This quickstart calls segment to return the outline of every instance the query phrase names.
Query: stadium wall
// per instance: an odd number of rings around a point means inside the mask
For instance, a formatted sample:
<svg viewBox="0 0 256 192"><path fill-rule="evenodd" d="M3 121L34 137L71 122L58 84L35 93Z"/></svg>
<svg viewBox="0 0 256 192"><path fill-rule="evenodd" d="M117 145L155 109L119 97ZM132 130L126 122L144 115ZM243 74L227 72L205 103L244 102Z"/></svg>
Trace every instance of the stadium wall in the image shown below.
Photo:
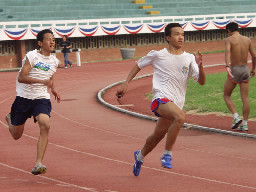
<svg viewBox="0 0 256 192"><path fill-rule="evenodd" d="M207 44L215 44L215 40L220 43L210 47L214 50L223 50L224 46L222 40L227 37L226 31L224 29L226 24L232 21L237 22L241 29L241 33L255 40L256 32L255 34L256 22L255 15L249 14L240 14L232 15L228 14L226 15L218 15L179 17L138 18L114 20L98 21L95 20L84 23L76 21L73 22L69 21L55 21L49 25L49 21L38 24L31 22L0 23L1 28L0 31L0 60L1 58L0 68L13 68L20 67L21 61L27 51L37 48L35 38L38 32L45 28L49 28L53 31L56 38L56 49L59 49L60 42L63 35L69 36L73 48L81 48L81 63L87 62L108 60L121 58L120 48L125 47L136 47L135 57L139 57L143 56L152 49L160 49L167 45L165 40L163 31L167 23L172 22L179 22L182 26L185 32L185 43L196 43L199 47L203 45L202 42L207 42ZM57 54L57 56L63 64L63 54ZM70 57L72 61L75 61L75 54L71 52Z"/></svg>

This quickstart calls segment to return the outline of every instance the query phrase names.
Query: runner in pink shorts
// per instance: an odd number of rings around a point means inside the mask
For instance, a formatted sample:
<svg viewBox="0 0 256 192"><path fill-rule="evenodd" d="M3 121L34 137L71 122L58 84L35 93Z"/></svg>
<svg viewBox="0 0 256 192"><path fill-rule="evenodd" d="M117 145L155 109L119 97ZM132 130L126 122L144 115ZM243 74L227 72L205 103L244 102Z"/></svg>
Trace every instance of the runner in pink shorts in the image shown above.
<svg viewBox="0 0 256 192"><path fill-rule="evenodd" d="M166 26L165 31L165 35L169 46L159 51L150 51L147 56L141 58L133 68L124 83L117 91L117 96L122 96L126 93L129 83L142 68L150 65L154 68L153 79L153 98L151 108L154 113L159 117L154 132L148 137L142 150L134 151L135 162L133 168L133 172L135 176L139 175L144 158L147 154L153 150L156 146L164 137L167 134L165 149L161 159L161 163L164 168L172 168L171 159L172 161L172 148L180 129L184 123L185 119L185 114L182 110L185 100L186 89L189 78L193 77L195 81L201 85L205 85L205 75L202 63L202 54L198 51L198 56L187 53L182 49L184 42L184 32L180 24L176 23L171 23Z"/></svg>

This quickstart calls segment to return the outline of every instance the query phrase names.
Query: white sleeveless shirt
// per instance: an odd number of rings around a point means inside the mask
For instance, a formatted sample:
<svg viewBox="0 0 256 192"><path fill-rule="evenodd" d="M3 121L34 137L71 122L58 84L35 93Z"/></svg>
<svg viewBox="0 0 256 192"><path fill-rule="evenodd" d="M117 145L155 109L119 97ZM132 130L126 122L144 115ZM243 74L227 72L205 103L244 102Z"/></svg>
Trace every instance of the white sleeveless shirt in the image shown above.
<svg viewBox="0 0 256 192"><path fill-rule="evenodd" d="M195 82L197 82L199 77L199 69L197 64L195 60L195 55L184 52L183 54L177 55L170 54L166 48L159 51L149 51L148 55L138 60L137 64L140 69L149 65L152 65L154 70L153 77L153 96L154 94L153 100L160 98L168 98L173 102L181 109L183 108L185 101L185 97L187 85L187 82L191 76L194 78Z"/></svg>
<svg viewBox="0 0 256 192"><path fill-rule="evenodd" d="M38 50L35 50L28 52L22 61L22 68L24 65L27 58L31 66L31 70L27 76L33 78L37 79L44 80L50 79L57 69L59 61L56 57L52 55L48 56L43 56L45 55L40 54ZM17 96L18 96L29 99L50 99L50 95L47 90L47 86L39 83L27 84L18 82L18 79L16 79L16 88Z"/></svg>

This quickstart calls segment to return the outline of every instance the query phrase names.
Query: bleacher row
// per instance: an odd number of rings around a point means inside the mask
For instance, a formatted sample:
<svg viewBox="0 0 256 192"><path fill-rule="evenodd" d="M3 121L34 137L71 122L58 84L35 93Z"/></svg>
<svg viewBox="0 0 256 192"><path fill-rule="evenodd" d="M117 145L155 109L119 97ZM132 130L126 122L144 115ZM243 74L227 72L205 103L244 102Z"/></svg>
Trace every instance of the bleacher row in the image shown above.
<svg viewBox="0 0 256 192"><path fill-rule="evenodd" d="M8 0L4 1L0 1L0 22L15 21L60 20L96 19L107 18L120 18L143 17L152 16L148 12L157 13L159 14L154 16L176 16L199 15L217 14L240 13L251 13L256 11L256 0L178 0L142 0L143 3L133 3L134 0L61 0L46 0L42 1L38 0Z"/></svg>

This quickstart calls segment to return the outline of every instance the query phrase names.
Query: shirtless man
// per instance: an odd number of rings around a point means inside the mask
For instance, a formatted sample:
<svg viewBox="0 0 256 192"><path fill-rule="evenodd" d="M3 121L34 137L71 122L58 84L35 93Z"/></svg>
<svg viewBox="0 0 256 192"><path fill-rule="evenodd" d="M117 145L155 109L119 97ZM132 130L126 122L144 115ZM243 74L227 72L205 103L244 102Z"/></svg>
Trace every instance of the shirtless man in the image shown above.
<svg viewBox="0 0 256 192"><path fill-rule="evenodd" d="M250 108L248 96L249 90L249 79L251 73L251 77L255 76L256 53L255 53L250 38L240 35L238 28L238 24L234 22L230 22L232 23L227 24L226 29L229 37L225 41L225 56L226 68L228 75L224 87L224 99L228 108L232 112L234 119L233 123L231 127L233 129L239 128L236 130L243 131L248 131L247 121L249 116ZM241 85L240 86L240 91L241 97L243 104L243 121L239 116L236 110L235 104L233 102L231 98L232 93L237 84ZM252 68L250 72L247 62L248 58L248 53L250 53L252 60Z"/></svg>

